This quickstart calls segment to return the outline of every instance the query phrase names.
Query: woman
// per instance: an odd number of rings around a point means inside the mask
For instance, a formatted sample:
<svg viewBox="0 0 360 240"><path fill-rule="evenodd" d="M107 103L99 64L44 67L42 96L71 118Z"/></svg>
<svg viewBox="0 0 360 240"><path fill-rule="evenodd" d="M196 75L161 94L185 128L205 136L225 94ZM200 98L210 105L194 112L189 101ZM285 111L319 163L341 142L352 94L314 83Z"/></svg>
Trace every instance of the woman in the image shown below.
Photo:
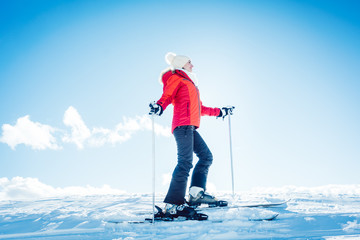
<svg viewBox="0 0 360 240"><path fill-rule="evenodd" d="M219 201L215 198L205 193L208 171L213 159L212 154L205 142L197 131L200 125L201 116L205 115L209 116L224 117L232 113L234 107L215 108L205 107L200 100L199 90L195 84L197 80L195 75L192 71L193 66L190 59L186 56L177 55L173 53L166 53L165 60L171 66L162 72L160 78L163 85L163 93L160 99L156 102L150 104L150 114L155 114L160 116L171 102L174 106L174 111L172 125L172 132L175 138L177 144L178 158L178 162L173 173L169 189L164 201L166 204L165 213L174 217L181 216L187 216L194 213L195 210L187 205L185 198L187 182L192 165L194 152L199 159L193 171L189 192L189 205L197 206L203 203L213 206L227 206L227 201Z"/></svg>

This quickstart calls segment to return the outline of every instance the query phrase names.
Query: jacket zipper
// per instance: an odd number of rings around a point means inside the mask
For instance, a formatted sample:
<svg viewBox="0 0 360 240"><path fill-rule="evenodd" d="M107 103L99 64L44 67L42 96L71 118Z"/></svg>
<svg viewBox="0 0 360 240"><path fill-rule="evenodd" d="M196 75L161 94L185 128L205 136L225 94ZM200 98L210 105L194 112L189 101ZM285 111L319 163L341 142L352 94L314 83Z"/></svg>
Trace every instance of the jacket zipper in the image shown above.
<svg viewBox="0 0 360 240"><path fill-rule="evenodd" d="M199 94L199 90L197 86L196 87L194 83L194 85L197 91L198 102L199 110L199 120L200 122L201 114L201 103Z"/></svg>
<svg viewBox="0 0 360 240"><path fill-rule="evenodd" d="M198 87L190 80L185 78L183 79L192 83L196 89L197 97L198 101L198 105L199 111L198 110L199 115L198 113L199 117L199 121L200 121L201 115L201 103L199 94L199 90ZM189 106L188 107L189 109Z"/></svg>

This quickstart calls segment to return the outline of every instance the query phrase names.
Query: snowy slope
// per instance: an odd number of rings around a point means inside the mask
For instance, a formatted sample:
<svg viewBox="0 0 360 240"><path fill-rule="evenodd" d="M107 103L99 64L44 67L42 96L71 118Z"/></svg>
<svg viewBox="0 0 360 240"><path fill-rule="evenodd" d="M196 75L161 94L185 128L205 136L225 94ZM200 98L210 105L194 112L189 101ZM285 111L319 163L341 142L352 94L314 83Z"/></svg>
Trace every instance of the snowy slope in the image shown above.
<svg viewBox="0 0 360 240"><path fill-rule="evenodd" d="M332 185L317 188L286 187L280 188L254 189L253 191L236 193L235 199L228 193L217 193L218 197L225 199L237 205L252 203L274 202L287 199L291 199L286 205L272 208L250 208L205 210L211 221L162 222L154 225L150 224L109 223L109 221L134 220L142 220L146 217L150 217L152 198L151 194L131 194L118 192L114 194L97 194L64 195L53 197L49 196L38 198L32 197L25 200L23 195L19 194L10 199L9 194L1 187L3 199L7 196L7 200L0 201L0 239L154 239L360 239L360 185ZM274 213L280 213L278 219L270 222L262 221L249 221L249 219L259 216L265 216ZM162 207L163 194L157 194L157 202Z"/></svg>

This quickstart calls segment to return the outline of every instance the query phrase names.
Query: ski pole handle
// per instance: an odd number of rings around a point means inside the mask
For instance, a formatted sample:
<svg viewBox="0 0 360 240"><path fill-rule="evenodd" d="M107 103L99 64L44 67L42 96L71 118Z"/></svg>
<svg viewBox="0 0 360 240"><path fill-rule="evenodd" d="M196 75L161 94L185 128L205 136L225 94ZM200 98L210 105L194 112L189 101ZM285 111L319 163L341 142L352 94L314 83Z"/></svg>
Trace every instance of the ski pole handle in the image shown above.
<svg viewBox="0 0 360 240"><path fill-rule="evenodd" d="M228 106L226 107L222 107L221 109L221 113L220 117L222 117L223 121L227 115L228 116L230 117L230 115L233 115L233 110L236 108L233 106Z"/></svg>

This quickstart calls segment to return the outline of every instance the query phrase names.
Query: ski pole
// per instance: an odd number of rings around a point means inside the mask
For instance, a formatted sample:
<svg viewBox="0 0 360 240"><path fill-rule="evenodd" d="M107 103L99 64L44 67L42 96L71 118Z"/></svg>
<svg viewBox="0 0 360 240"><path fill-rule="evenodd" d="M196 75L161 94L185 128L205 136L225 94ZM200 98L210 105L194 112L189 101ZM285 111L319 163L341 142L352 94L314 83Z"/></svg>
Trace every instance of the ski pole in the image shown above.
<svg viewBox="0 0 360 240"><path fill-rule="evenodd" d="M230 151L230 155L231 165L231 169L232 185L232 195L234 199L234 181L233 164L233 159L232 148L232 144L231 127L231 115L230 113L228 117L229 129L229 135Z"/></svg>
<svg viewBox="0 0 360 240"><path fill-rule="evenodd" d="M155 220L155 185L155 129L154 118L154 114L152 114L152 188L153 192L152 196L153 204L153 209L152 224L154 224Z"/></svg>

